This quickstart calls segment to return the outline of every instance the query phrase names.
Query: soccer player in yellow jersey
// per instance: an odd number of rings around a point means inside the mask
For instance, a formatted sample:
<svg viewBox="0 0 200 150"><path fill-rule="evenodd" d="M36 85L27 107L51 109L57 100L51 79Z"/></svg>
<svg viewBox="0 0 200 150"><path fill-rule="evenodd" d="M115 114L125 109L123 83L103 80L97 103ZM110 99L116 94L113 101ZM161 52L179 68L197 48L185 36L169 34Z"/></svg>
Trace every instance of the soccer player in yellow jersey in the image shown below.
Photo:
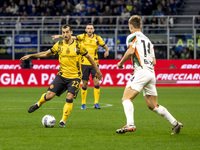
<svg viewBox="0 0 200 150"><path fill-rule="evenodd" d="M62 28L62 35L64 39L65 40L59 41L50 49L46 51L34 54L27 55L22 57L20 60L25 60L31 58L43 58L48 57L52 55L58 54L59 58L60 68L55 78L49 87L46 93L43 94L38 102L30 107L28 110L29 114L33 112L42 106L42 104L52 99L55 95L59 96L64 92L67 90L66 101L66 102L63 109L63 115L61 120L59 124L59 127L65 127L65 124L66 120L72 109L73 103L73 99L75 99L78 93L82 76L81 67L80 62L81 64L81 58L84 57L91 63L94 68L96 72L96 77L99 81L102 77L102 75L94 60L85 48L85 46L81 43L76 40L72 39L72 31L69 25L64 25Z"/></svg>
<svg viewBox="0 0 200 150"><path fill-rule="evenodd" d="M87 24L85 29L86 33L86 34L84 33L75 37L75 36L72 38L76 39L85 45L86 49L88 50L88 52L93 58L97 65L98 65L98 56L97 52L99 44L101 46L105 49L104 57L107 57L109 54L109 49L108 47L102 39L101 37L95 34L94 33L95 30L93 24L89 23L90 24ZM82 80L83 83L82 86L81 94L82 98L82 104L81 109L86 109L86 101L87 91L89 76L91 74L93 79L94 85L94 108L99 109L100 109L99 102L100 90L99 83L99 79L95 78L96 71L95 70L89 61L84 57L82 57L82 59L81 66L83 75ZM61 35L55 35L51 37L53 38L53 40L57 38L63 38L63 36Z"/></svg>

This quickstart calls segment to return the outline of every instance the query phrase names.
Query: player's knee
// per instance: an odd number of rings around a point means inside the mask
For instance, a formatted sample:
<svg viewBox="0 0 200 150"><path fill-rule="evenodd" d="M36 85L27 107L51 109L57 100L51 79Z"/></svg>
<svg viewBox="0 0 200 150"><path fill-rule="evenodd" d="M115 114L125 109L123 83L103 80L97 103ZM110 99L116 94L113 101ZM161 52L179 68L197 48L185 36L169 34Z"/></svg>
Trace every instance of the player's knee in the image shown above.
<svg viewBox="0 0 200 150"><path fill-rule="evenodd" d="M151 104L150 104L146 106L148 107L148 108L153 111L156 106L155 106Z"/></svg>
<svg viewBox="0 0 200 150"><path fill-rule="evenodd" d="M67 95L67 99L73 99L74 97L74 95L72 93L68 92Z"/></svg>
<svg viewBox="0 0 200 150"><path fill-rule="evenodd" d="M84 80L83 81L82 87L87 88L88 86L88 81Z"/></svg>
<svg viewBox="0 0 200 150"><path fill-rule="evenodd" d="M47 91L46 96L46 100L51 100L56 94L56 93L49 91Z"/></svg>

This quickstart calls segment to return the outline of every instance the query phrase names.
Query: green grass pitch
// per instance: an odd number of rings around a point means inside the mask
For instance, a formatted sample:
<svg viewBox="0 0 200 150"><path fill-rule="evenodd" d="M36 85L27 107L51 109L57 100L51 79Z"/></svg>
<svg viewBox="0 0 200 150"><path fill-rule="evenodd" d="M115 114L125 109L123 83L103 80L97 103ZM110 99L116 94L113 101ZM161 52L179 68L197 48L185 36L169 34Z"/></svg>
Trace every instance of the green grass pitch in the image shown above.
<svg viewBox="0 0 200 150"><path fill-rule="evenodd" d="M59 128L58 125L62 115L62 111L65 101L66 94L64 94L60 97L56 97L50 101L46 103L39 109L35 112L30 114L27 111L30 105L36 103L42 94L46 92L47 88L5 88L0 88L0 150L58 150L62 149L71 150L75 149L96 150L124 150L122 149L147 150L149 149L154 150L195 150L200 149L200 87L194 87L186 88L182 87L178 88L157 88L158 92L158 103L166 107L169 111L177 120L182 122L184 126L179 135L175 135L171 136L171 125L164 119L147 108L146 104L141 92L134 101L135 113L135 124L137 128L136 132L132 132L123 134L115 134L116 129L120 128L126 124L126 120L121 102L121 99L124 88L101 88L100 103L101 109L96 111L93 107L93 88L88 88L86 110L81 110L81 98L80 90L77 98L74 102L73 109L66 123L66 128ZM47 114L52 114L56 119L56 124L54 128L44 128L41 123L42 117Z"/></svg>

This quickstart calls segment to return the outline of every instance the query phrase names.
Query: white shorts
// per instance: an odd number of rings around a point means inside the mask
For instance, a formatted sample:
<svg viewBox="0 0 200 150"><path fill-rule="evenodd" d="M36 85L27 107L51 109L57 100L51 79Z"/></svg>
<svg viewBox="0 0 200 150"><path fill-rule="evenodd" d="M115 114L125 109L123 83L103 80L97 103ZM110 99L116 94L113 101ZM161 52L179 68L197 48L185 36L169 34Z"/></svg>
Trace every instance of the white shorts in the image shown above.
<svg viewBox="0 0 200 150"><path fill-rule="evenodd" d="M143 89L143 96L148 95L157 96L157 92L155 84L156 84L155 73L153 70L144 69L140 68L142 69L137 69L134 71L134 75L131 77L127 83L126 87L130 87L130 88L135 90L139 92Z"/></svg>

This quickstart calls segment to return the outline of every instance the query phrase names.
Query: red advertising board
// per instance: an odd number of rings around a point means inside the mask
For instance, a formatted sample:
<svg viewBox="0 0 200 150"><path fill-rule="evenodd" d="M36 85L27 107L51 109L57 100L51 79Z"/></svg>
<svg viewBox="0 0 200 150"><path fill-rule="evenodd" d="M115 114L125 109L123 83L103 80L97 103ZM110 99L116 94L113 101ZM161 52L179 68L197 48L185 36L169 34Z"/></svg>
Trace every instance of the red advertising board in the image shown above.
<svg viewBox="0 0 200 150"><path fill-rule="evenodd" d="M27 87L42 86L49 86L55 77L59 68L59 62L56 60L33 60L33 65L34 63L33 69L21 69L19 60L11 61L13 60L0 60L0 87L6 87L4 86L14 87L18 87L23 86ZM157 64L155 68L156 78L157 82L157 86L200 86L200 60L157 60ZM131 61L127 61L124 65L124 69L118 69L116 64L120 60L100 60L99 63L100 63L99 67L103 75L103 78L100 85L106 87L112 87L125 86L128 80L133 72ZM94 86L92 81L90 78L89 86Z"/></svg>

